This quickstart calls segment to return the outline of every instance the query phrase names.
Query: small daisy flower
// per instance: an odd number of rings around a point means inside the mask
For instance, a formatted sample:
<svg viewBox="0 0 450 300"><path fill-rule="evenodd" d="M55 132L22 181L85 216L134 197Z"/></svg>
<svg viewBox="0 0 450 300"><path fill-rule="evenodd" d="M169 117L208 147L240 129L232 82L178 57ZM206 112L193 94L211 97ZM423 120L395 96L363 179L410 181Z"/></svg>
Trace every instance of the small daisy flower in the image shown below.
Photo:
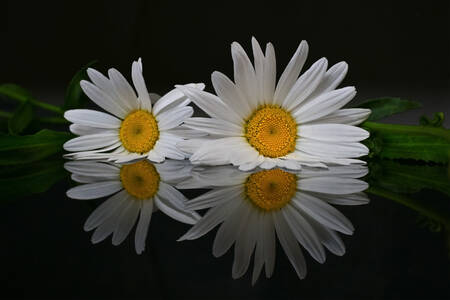
<svg viewBox="0 0 450 300"><path fill-rule="evenodd" d="M90 99L108 113L86 109L76 109L65 112L64 117L73 123L70 127L71 132L80 136L70 140L64 144L64 149L73 153L65 155L69 158L80 159L106 159L117 162L125 162L142 158L146 158L154 162L162 162L165 158L184 159L185 155L175 145L182 140L184 131L178 126L193 114L193 109L189 106L190 100L177 90L173 90L160 98L153 106L143 76L141 59L132 63L132 79L135 91L120 72L113 68L108 71L109 79L96 70L90 68L86 71L92 83L84 80L79 83L83 91ZM195 89L204 89L204 84L189 84L185 86Z"/></svg>
<svg viewBox="0 0 450 300"><path fill-rule="evenodd" d="M355 87L347 87L336 89L346 75L348 67L345 62L338 63L327 70L327 60L323 58L314 63L306 72L299 76L308 54L308 44L303 40L276 84L276 72L275 53L272 44L268 43L264 55L257 41L253 37L252 41L254 61L254 66L241 46L235 42L230 46L234 65L234 82L220 72L212 72L212 82L217 96L191 87L179 86L177 87L212 118L191 118L185 122L187 127L209 134L206 138L195 139L179 143L180 148L192 154L190 158L193 163L200 164L219 165L231 163L243 170L249 170L258 166L267 170L276 166L294 169L298 169L303 165L322 167L326 164L339 164L344 165L363 162L354 158L360 157L368 154L368 148L359 142L370 136L367 131L354 126L364 121L371 112L367 109L342 109L356 94Z"/></svg>
<svg viewBox="0 0 450 300"><path fill-rule="evenodd" d="M190 168L185 161L177 161L169 160L161 164L153 164L146 160L142 160L134 163L121 165L97 161L75 161L66 163L65 168L70 172L73 180L83 184L67 190L67 196L74 199L87 200L100 198L112 195L92 213L86 221L84 227L85 231L95 230L91 238L92 243L97 243L105 239L112 234L112 245L119 245L128 235L136 222L135 243L136 251L139 255L144 251L147 233L153 211L158 209L175 220L188 224L194 224L200 217L196 212L186 209L185 204L187 200L173 185L189 177Z"/></svg>
<svg viewBox="0 0 450 300"><path fill-rule="evenodd" d="M326 256L324 247L336 255L343 255L346 247L337 232L349 235L353 233L354 227L346 217L330 204L349 205L367 204L369 200L363 192L369 185L357 178L367 175L367 168L360 165L351 166L331 166L327 169L306 167L299 171L291 172L278 168L248 172L243 172L231 166L200 168L192 172L192 177L180 183L178 188L212 188L212 190L188 202L187 208L196 210L210 208L202 218L185 234L178 240L194 240L204 235L220 224L213 245L213 255L218 257L224 254L234 245L234 259L231 276L235 279L244 275L248 269L253 252L255 252L254 259L252 285L256 282L264 265L267 278L271 277L275 266L276 236L300 279L306 277L306 263L299 244L319 263L324 263Z"/></svg>

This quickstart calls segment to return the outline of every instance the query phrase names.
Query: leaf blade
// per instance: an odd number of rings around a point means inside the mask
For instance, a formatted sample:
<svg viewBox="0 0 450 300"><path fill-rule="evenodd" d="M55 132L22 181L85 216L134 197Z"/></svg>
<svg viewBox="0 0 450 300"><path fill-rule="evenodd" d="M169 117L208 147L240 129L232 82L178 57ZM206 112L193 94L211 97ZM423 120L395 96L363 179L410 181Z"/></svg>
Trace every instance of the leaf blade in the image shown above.
<svg viewBox="0 0 450 300"><path fill-rule="evenodd" d="M0 135L0 165L9 165L22 164L36 161L62 151L62 144L73 136L70 133L55 131L44 129L33 135L16 136L12 135Z"/></svg>
<svg viewBox="0 0 450 300"><path fill-rule="evenodd" d="M371 113L367 121L374 121L382 119L391 115L418 108L422 106L420 102L408 100L392 97L384 97L382 98L377 98L368 100L365 102L358 105L357 107L362 108L366 108L371 109Z"/></svg>
<svg viewBox="0 0 450 300"><path fill-rule="evenodd" d="M83 92L80 86L80 81L83 80L88 79L87 75L86 70L97 62L97 59L88 63L73 76L66 90L64 103L63 110L73 109L81 107L88 99L86 95Z"/></svg>
<svg viewBox="0 0 450 300"><path fill-rule="evenodd" d="M25 130L31 122L33 118L33 109L31 104L27 101L20 105L18 109L14 112L13 116L8 120L8 130L10 134L19 134Z"/></svg>

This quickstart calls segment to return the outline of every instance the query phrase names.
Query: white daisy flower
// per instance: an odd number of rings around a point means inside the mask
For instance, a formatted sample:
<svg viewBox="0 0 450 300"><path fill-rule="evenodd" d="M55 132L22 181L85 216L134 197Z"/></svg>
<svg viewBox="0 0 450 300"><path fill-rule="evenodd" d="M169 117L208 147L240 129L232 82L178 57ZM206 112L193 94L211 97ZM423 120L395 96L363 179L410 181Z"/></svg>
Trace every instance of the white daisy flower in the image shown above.
<svg viewBox="0 0 450 300"><path fill-rule="evenodd" d="M67 190L67 196L74 199L85 200L97 199L115 194L98 206L86 221L84 227L86 231L95 230L91 238L92 243L98 243L112 234L112 245L119 245L128 235L139 217L135 234L135 244L137 254L144 252L147 233L153 211L158 209L170 217L178 221L189 224L194 224L200 217L196 212L186 209L185 204L187 200L173 185L189 177L190 168L185 161L167 161L161 164L152 164L147 159L131 164L122 165L96 161L75 161L66 163L65 168L72 173L72 180L83 184Z"/></svg>
<svg viewBox="0 0 450 300"><path fill-rule="evenodd" d="M132 80L137 94L121 73L112 68L108 70L109 79L96 70L90 68L86 71L92 83L84 80L79 83L83 91L90 99L108 113L86 109L76 109L65 112L64 117L73 123L70 127L71 132L80 136L70 140L64 144L64 149L76 153L67 154L66 157L77 159L106 159L118 162L125 162L142 158L147 158L154 162L162 162L165 158L184 159L186 155L176 147L176 143L182 141L185 130L178 128L182 123L193 114L193 108L187 105L191 102L182 93L175 89L160 98L153 106L143 76L141 59L132 63ZM204 84L189 84L185 86L194 89L204 89Z"/></svg>
<svg viewBox="0 0 450 300"><path fill-rule="evenodd" d="M323 58L314 63L308 70L298 77L307 58L308 48L307 42L303 40L276 84L276 72L275 53L272 44L268 43L264 55L256 39L252 38L254 66L241 46L235 42L230 46L234 65L234 83L225 75L219 72L212 72L212 83L218 96L183 85L177 87L212 118L192 118L184 122L188 127L208 134L207 138L195 139L179 143L180 148L192 154L191 161L197 164L219 165L231 163L238 166L242 170L249 170L258 166L267 170L276 166L299 170L301 165L320 166L327 164L338 164L345 165L364 162L354 159L368 154L368 148L359 142L370 136L367 131L354 126L364 121L371 112L367 109L342 109L356 94L355 87L347 87L336 89L346 75L348 67L345 62L338 63L327 70L327 60Z"/></svg>
<svg viewBox="0 0 450 300"><path fill-rule="evenodd" d="M292 173L282 169L260 170L250 173L242 172L230 166L201 169L194 171L191 178L179 184L178 188L212 188L212 190L188 202L187 208L196 210L210 208L202 218L185 234L178 240L192 240L201 237L221 223L214 240L213 255L218 257L226 253L234 243L234 261L231 275L235 279L244 275L248 269L252 254L255 249L252 284L256 282L264 264L267 278L271 277L274 269L276 254L276 236L300 279L306 276L306 264L299 243L320 263L324 262L326 257L323 245L335 255L343 255L346 247L337 232L349 235L353 233L354 227L346 217L330 204L349 205L367 204L369 200L363 192L368 186L365 182L357 179L367 174L367 168L360 165L351 166L331 166L327 169L314 169L306 167L300 172Z"/></svg>

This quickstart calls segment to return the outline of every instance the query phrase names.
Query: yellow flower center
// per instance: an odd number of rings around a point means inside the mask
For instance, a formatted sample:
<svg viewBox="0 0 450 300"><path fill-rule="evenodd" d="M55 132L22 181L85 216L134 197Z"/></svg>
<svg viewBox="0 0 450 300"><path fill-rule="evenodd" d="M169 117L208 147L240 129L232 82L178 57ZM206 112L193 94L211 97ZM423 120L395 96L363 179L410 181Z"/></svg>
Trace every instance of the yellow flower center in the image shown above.
<svg viewBox="0 0 450 300"><path fill-rule="evenodd" d="M153 115L147 111L143 110L137 110L126 116L126 118L122 122L120 129L120 139L123 145L128 151L142 154L150 151L154 146L159 137L159 133L157 121Z"/></svg>
<svg viewBox="0 0 450 300"><path fill-rule="evenodd" d="M253 113L247 121L245 127L245 135L250 145L256 149L261 155L274 158L283 156L294 151L295 149L297 134L297 123L290 113L280 107L272 105L263 105Z"/></svg>
<svg viewBox="0 0 450 300"><path fill-rule="evenodd" d="M280 169L274 169L270 170L266 170L251 174L247 179L245 186L246 197L256 206L265 211L270 211L279 209L286 205L292 198L296 192L297 184L297 177L295 174L289 173Z"/></svg>
<svg viewBox="0 0 450 300"><path fill-rule="evenodd" d="M126 191L131 195L137 198L142 200L147 199L153 197L157 193L160 181L160 177L155 167L151 163L146 160L143 160L136 163L131 164L122 166L120 173L120 178L123 186Z"/></svg>

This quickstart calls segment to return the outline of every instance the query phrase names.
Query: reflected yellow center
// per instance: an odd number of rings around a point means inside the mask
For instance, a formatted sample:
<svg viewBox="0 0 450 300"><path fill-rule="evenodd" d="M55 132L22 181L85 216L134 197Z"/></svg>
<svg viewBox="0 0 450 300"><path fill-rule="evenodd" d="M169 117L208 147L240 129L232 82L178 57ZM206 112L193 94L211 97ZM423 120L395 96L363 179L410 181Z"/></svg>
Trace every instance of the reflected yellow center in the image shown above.
<svg viewBox="0 0 450 300"><path fill-rule="evenodd" d="M153 115L147 111L143 110L137 110L126 116L126 118L122 122L120 129L120 134L119 134L122 144L128 151L142 154L150 151L154 146L159 137L159 133L157 121Z"/></svg>
<svg viewBox="0 0 450 300"><path fill-rule="evenodd" d="M274 158L283 156L294 151L295 149L297 134L297 124L296 122L289 112L277 106L271 105L263 105L253 113L248 120L245 126L245 135L250 145L256 149L261 155Z"/></svg>
<svg viewBox="0 0 450 300"><path fill-rule="evenodd" d="M123 186L126 191L131 195L137 198L142 200L147 199L153 197L157 193L160 181L160 177L154 165L146 160L143 160L136 163L131 164L122 166L120 173L120 178Z"/></svg>
<svg viewBox="0 0 450 300"><path fill-rule="evenodd" d="M292 198L296 192L297 186L297 177L295 174L289 173L280 169L274 169L270 170L266 170L251 174L247 179L245 186L246 195L253 204L265 211L270 211L279 209L286 205Z"/></svg>

